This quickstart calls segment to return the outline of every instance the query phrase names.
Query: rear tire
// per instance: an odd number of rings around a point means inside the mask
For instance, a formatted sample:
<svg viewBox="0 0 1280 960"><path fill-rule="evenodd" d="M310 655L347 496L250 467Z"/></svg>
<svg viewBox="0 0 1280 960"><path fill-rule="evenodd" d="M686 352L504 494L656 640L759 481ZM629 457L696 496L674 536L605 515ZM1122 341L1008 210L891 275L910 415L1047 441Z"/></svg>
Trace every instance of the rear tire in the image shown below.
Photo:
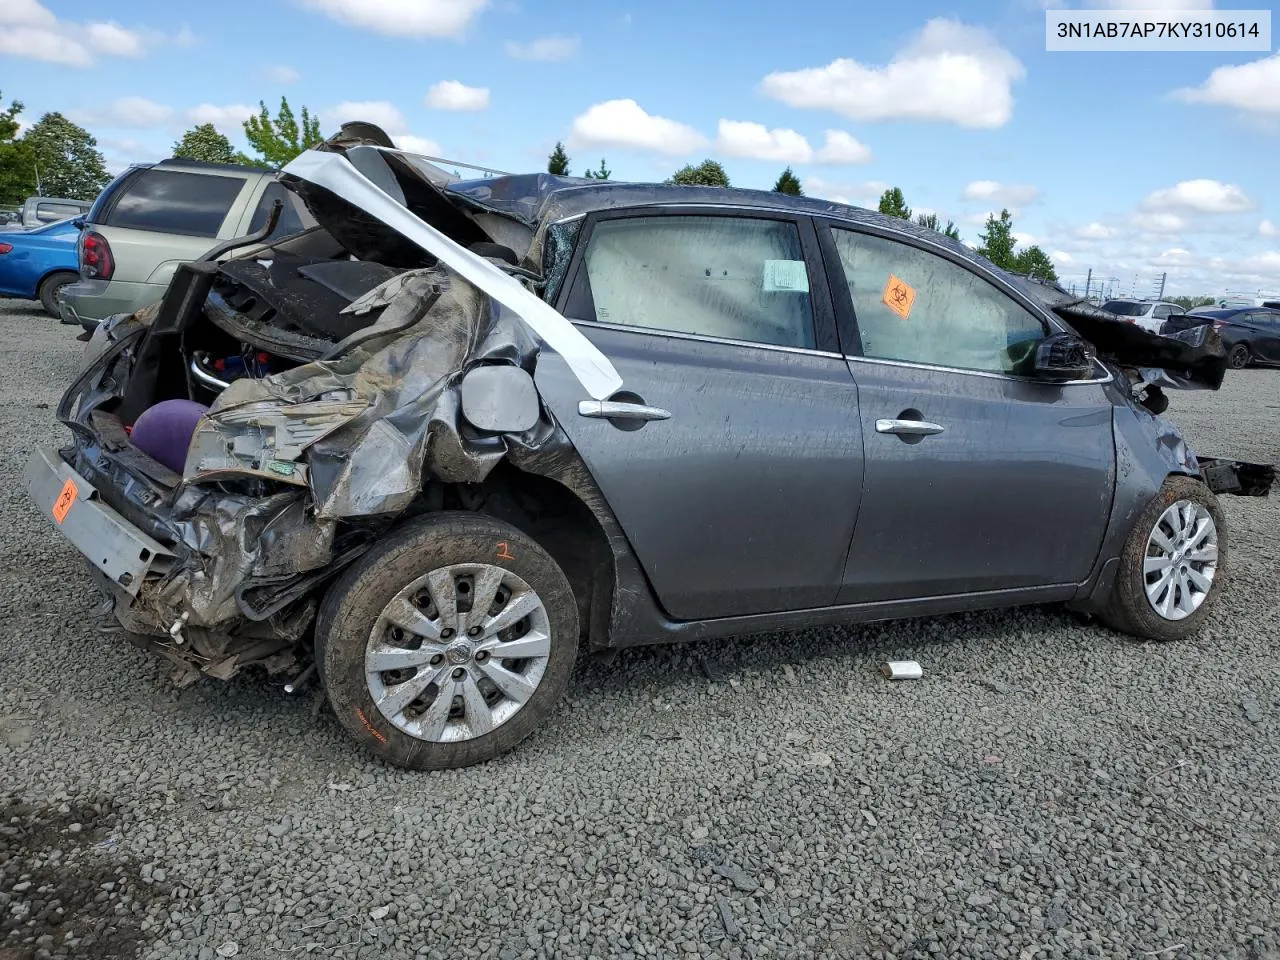
<svg viewBox="0 0 1280 960"><path fill-rule="evenodd" d="M1229 351L1227 359L1229 367L1237 370L1246 368L1251 362L1251 352L1248 346L1244 344L1237 344Z"/></svg>
<svg viewBox="0 0 1280 960"><path fill-rule="evenodd" d="M1171 476L1137 519L1123 549L1112 592L1101 619L1112 628L1145 639L1163 641L1181 640L1199 630L1210 616L1224 585L1228 547L1223 513L1215 495L1201 482L1186 476Z"/></svg>
<svg viewBox="0 0 1280 960"><path fill-rule="evenodd" d="M557 564L535 541L509 525L478 514L445 511L411 522L388 536L346 570L327 593L316 618L316 658L328 698L340 723L356 740L393 765L418 770L456 768L487 761L511 749L535 731L567 690L578 646L577 606L570 584Z"/></svg>
<svg viewBox="0 0 1280 960"><path fill-rule="evenodd" d="M61 271L51 274L42 281L38 290L38 297L46 313L56 318L60 318L60 312L58 302L58 297L63 287L78 281L79 275L74 272Z"/></svg>

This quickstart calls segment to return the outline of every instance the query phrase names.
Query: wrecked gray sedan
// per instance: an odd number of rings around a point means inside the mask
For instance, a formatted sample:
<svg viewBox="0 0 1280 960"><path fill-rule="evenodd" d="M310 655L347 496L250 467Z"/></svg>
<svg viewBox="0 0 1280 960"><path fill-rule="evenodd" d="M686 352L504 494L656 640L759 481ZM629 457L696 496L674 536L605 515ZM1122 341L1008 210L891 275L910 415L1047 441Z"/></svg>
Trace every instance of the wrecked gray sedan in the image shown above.
<svg viewBox="0 0 1280 960"><path fill-rule="evenodd" d="M27 472L32 499L89 559L127 629L175 663L181 681L259 666L302 684L315 668L341 724L380 757L410 768L456 767L496 756L529 735L563 696L580 643L591 650L1031 603L1062 602L1136 636L1173 641L1202 626L1221 591L1228 539L1215 491L1265 496L1275 478L1272 467L1196 458L1160 413L1166 388L1217 388L1226 363L1211 327L1160 338L1044 285L1009 276L937 233L846 206L750 191L591 182L533 174L459 183L360 124L295 160L280 178L320 226L229 260L226 247L180 270L162 303L100 327L58 411L72 442L35 453Z"/></svg>

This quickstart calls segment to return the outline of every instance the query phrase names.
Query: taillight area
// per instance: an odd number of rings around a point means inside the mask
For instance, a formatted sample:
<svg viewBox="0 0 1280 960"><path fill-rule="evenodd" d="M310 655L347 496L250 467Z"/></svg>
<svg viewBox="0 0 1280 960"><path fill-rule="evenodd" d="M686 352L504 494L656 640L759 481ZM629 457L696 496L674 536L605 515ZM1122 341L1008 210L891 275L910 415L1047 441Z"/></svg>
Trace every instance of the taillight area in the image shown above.
<svg viewBox="0 0 1280 960"><path fill-rule="evenodd" d="M1220 320L1214 320L1212 324L1215 331L1220 331L1229 325L1226 321Z"/></svg>
<svg viewBox="0 0 1280 960"><path fill-rule="evenodd" d="M9 253L13 250L13 246L11 244L0 242L0 255L5 255Z"/></svg>
<svg viewBox="0 0 1280 960"><path fill-rule="evenodd" d="M111 248L105 237L95 232L88 232L82 235L80 243L80 266L82 278L111 280L115 266Z"/></svg>

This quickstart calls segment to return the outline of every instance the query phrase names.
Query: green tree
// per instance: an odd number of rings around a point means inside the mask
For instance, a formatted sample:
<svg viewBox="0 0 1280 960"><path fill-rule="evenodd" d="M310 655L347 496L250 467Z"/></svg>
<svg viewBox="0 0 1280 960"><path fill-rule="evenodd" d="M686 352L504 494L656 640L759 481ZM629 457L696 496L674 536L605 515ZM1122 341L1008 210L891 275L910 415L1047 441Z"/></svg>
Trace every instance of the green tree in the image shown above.
<svg viewBox="0 0 1280 960"><path fill-rule="evenodd" d="M36 168L40 191L47 196L86 200L93 200L110 179L96 141L88 132L59 113L53 112L44 115L22 138L30 152Z"/></svg>
<svg viewBox="0 0 1280 960"><path fill-rule="evenodd" d="M547 172L555 175L570 176L570 159L566 152L563 144L557 140L555 148L548 158Z"/></svg>
<svg viewBox="0 0 1280 960"><path fill-rule="evenodd" d="M194 127L186 131L173 147L173 156L207 162L247 164L253 162L243 154L234 149L229 139L215 128L213 124L205 123Z"/></svg>
<svg viewBox="0 0 1280 960"><path fill-rule="evenodd" d="M885 215L907 220L912 219L912 211L906 204L901 188L893 187L884 191L879 201L878 208L879 212Z"/></svg>
<svg viewBox="0 0 1280 960"><path fill-rule="evenodd" d="M777 192L793 196L804 196L800 180L794 174L791 167L789 165L779 176L773 188L773 192Z"/></svg>
<svg viewBox="0 0 1280 960"><path fill-rule="evenodd" d="M993 213L988 215L984 232L979 235L980 244L976 251L997 266L1007 270L1016 270L1015 242L1013 236L1013 227L1010 213L1007 209L1003 209L998 219Z"/></svg>
<svg viewBox="0 0 1280 960"><path fill-rule="evenodd" d="M702 185L718 187L730 187L730 179L721 164L711 159L706 159L698 165L687 165L676 171L666 182L667 184L686 185Z"/></svg>
<svg viewBox="0 0 1280 960"><path fill-rule="evenodd" d="M35 167L28 147L17 135L20 114L24 108L22 102L14 100L7 109L0 108L0 203L17 204L35 192Z"/></svg>
<svg viewBox="0 0 1280 960"><path fill-rule="evenodd" d="M606 180L610 179L612 171L607 168L603 157L597 170L587 170L584 175L587 179Z"/></svg>
<svg viewBox="0 0 1280 960"><path fill-rule="evenodd" d="M301 125L296 118L286 98L282 96L279 110L273 120L264 101L260 101L260 113L244 122L245 137L256 152L261 163L274 168L283 167L305 150L322 141L318 118L313 117L304 105L301 111Z"/></svg>
<svg viewBox="0 0 1280 960"><path fill-rule="evenodd" d="M923 227L942 233L946 236L957 241L960 239L958 230L953 221L948 220L944 227L936 213L921 213L916 215L916 222Z"/></svg>
<svg viewBox="0 0 1280 960"><path fill-rule="evenodd" d="M1201 306L1212 305L1215 301L1214 297L1207 296L1188 296L1184 295L1164 298L1166 302L1177 304L1181 306L1186 310L1191 310Z"/></svg>
<svg viewBox="0 0 1280 960"><path fill-rule="evenodd" d="M1032 245L1015 254L1013 272L1041 280L1045 280L1056 283L1058 279L1055 268L1047 254L1037 245Z"/></svg>

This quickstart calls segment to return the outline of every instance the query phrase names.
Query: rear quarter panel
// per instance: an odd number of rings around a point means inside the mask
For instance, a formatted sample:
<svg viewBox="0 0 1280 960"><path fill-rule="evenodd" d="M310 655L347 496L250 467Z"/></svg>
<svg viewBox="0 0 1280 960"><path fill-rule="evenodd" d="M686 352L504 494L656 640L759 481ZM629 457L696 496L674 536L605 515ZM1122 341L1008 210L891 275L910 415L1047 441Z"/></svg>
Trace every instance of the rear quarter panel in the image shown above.
<svg viewBox="0 0 1280 960"><path fill-rule="evenodd" d="M41 281L51 273L59 271L78 271L76 244L78 229L63 229L38 233L6 232L0 235L0 241L14 246L8 255L0 255L0 295L35 299Z"/></svg>

